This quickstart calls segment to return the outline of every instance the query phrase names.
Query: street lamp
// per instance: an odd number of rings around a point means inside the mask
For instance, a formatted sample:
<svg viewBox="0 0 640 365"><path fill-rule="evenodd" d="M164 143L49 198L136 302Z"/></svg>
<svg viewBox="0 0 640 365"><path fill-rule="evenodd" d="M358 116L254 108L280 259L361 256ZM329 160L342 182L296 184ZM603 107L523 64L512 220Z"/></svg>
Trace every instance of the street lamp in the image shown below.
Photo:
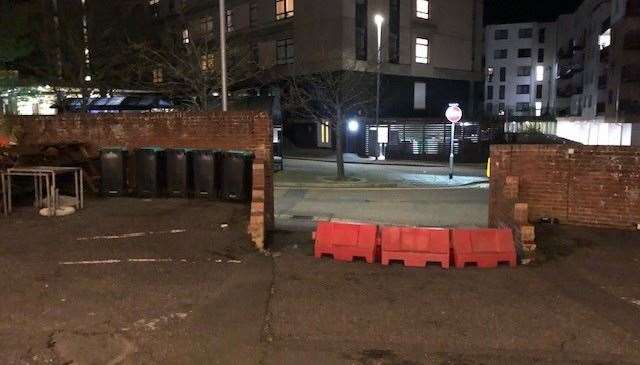
<svg viewBox="0 0 640 365"><path fill-rule="evenodd" d="M380 14L374 15L374 21L377 27L377 46L378 44L377 53L377 80L376 103L376 134L379 134L380 125L380 99L381 77L382 51L381 53L382 27L384 21L384 17ZM378 154L376 154L376 160L380 158L378 155L382 156L382 148L378 142Z"/></svg>
<svg viewBox="0 0 640 365"><path fill-rule="evenodd" d="M348 123L348 128L349 132L354 133L358 132L359 128L359 124L357 120L350 120Z"/></svg>
<svg viewBox="0 0 640 365"><path fill-rule="evenodd" d="M219 4L220 46L220 57L221 75L222 97L222 109L225 113L228 109L227 92L227 78L226 55L226 13L225 0L219 0Z"/></svg>

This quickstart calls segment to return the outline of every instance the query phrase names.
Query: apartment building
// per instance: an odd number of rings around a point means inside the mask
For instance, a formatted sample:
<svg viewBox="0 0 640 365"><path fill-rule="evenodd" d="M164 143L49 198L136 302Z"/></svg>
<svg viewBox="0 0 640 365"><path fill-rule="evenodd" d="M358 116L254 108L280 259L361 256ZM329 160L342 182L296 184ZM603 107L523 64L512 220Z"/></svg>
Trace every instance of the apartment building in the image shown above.
<svg viewBox="0 0 640 365"><path fill-rule="evenodd" d="M388 123L412 120L442 119L447 106L452 102L458 102L469 117L481 106L481 92L482 74L483 0L230 0L226 0L226 25L229 42L239 41L252 49L253 57L273 82L266 92L271 92L277 81L292 72L305 73L327 70L346 70L354 63L357 70L376 71L378 38L374 15L381 15L384 19L381 30L382 67L381 118ZM219 25L217 0L149 0L149 6L166 31L185 42L197 42L205 38L217 43ZM322 130L325 126L319 125L295 127L316 135L319 146L331 146L330 134Z"/></svg>
<svg viewBox="0 0 640 365"><path fill-rule="evenodd" d="M515 105L513 116L544 116L548 104L548 114L556 118L553 134L587 144L620 145L640 145L640 0L584 0L574 13L559 16L554 23L531 23L494 25L486 28L486 105L487 111L495 115L504 114L501 105ZM524 61L518 56L528 56L529 43L519 38L520 34L528 36L530 29L551 29L546 35L545 59L534 67L542 66L547 70L553 70L549 82L534 86L542 92L542 99L531 97L530 109L536 112L530 113L525 111L528 88L516 72L523 71ZM516 74L515 78L507 78L501 87L502 74L510 75ZM498 96L491 97L491 90L493 94L498 86ZM508 38L517 31L513 42ZM507 112L513 107L507 106ZM542 105L542 114L538 111Z"/></svg>
<svg viewBox="0 0 640 365"><path fill-rule="evenodd" d="M485 27L485 112L490 115L497 116L507 115L516 116L540 116L553 114L556 106L556 67L555 60L557 31L555 23L534 23L521 23L492 25Z"/></svg>

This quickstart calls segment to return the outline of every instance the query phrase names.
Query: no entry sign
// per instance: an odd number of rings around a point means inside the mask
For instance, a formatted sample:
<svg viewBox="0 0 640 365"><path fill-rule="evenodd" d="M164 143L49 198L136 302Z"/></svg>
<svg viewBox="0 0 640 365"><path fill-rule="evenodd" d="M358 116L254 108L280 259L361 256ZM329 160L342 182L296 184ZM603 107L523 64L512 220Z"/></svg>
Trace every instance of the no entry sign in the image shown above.
<svg viewBox="0 0 640 365"><path fill-rule="evenodd" d="M447 119L448 120L452 123L458 123L462 118L462 111L459 107L458 104L449 104L449 106L446 111L445 115Z"/></svg>

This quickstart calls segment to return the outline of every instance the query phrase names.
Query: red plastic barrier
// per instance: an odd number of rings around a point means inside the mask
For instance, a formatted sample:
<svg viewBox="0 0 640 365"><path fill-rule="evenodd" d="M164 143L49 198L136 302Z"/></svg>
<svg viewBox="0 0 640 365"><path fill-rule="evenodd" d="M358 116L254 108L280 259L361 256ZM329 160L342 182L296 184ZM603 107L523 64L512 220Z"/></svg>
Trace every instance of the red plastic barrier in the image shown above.
<svg viewBox="0 0 640 365"><path fill-rule="evenodd" d="M377 226L369 224L348 223L338 222L318 222L317 229L314 233L315 241L315 247L314 251L315 257L320 258L323 256L331 256L336 260L350 262L357 258L363 258L369 263L373 263L377 257L376 253L377 237Z"/></svg>
<svg viewBox="0 0 640 365"><path fill-rule="evenodd" d="M449 230L445 229L405 227L384 227L382 230L382 246L381 261L383 265L388 265L391 260L403 261L405 266L414 267L423 267L430 263L439 263L442 268L449 268L450 258L450 245Z"/></svg>
<svg viewBox="0 0 640 365"><path fill-rule="evenodd" d="M508 263L511 267L516 267L516 252L511 229L453 229L451 236L451 242L452 246L454 263L456 268L463 268L469 264L474 264L481 268L493 268L503 263Z"/></svg>

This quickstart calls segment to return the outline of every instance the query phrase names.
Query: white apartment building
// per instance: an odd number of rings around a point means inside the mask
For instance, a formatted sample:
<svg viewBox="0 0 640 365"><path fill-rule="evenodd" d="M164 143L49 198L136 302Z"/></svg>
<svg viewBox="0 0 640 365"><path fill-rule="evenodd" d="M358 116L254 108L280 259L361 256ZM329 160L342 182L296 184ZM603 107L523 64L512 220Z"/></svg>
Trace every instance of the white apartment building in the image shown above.
<svg viewBox="0 0 640 365"><path fill-rule="evenodd" d="M485 110L488 115L537 116L554 114L556 82L556 23L515 23L511 24L490 25L485 28Z"/></svg>

